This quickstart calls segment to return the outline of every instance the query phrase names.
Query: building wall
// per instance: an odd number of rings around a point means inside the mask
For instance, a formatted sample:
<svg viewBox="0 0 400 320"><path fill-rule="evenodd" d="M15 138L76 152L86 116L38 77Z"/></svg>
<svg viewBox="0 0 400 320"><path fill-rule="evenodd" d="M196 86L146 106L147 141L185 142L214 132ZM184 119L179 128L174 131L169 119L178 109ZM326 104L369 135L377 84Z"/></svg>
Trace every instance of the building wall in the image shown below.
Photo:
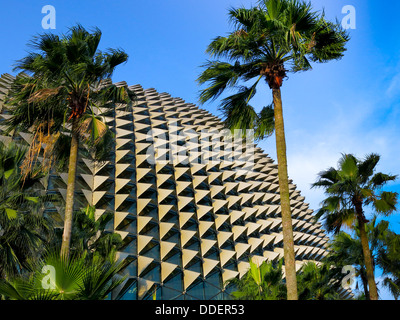
<svg viewBox="0 0 400 320"><path fill-rule="evenodd" d="M152 299L154 294L160 299L223 299L228 297L224 288L225 281L233 277L241 277L249 268L249 258L258 263L267 260L278 260L283 257L283 246L277 166L264 152L250 141L226 137L222 121L208 112L178 98L136 85L128 87L139 97L137 103L130 105L115 105L115 111L105 115L105 119L115 134L116 142L109 161L97 164L81 156L77 178L76 208L94 204L98 217L106 212L112 212L115 218L108 227L109 232L118 232L124 240L124 247L119 253L119 259L127 259L130 263L124 271L128 276L125 282L114 294L114 299ZM308 260L318 261L326 255L327 238L320 225L312 222L312 211L294 184L290 184L291 200L297 269ZM67 174L53 174L43 185L48 192L59 193L65 197ZM1 102L12 78L4 74L0 80L0 106L3 120L8 116ZM63 208L48 208L55 215L62 217ZM29 143L29 135L22 134L21 138ZM123 82L116 85L127 85Z"/></svg>

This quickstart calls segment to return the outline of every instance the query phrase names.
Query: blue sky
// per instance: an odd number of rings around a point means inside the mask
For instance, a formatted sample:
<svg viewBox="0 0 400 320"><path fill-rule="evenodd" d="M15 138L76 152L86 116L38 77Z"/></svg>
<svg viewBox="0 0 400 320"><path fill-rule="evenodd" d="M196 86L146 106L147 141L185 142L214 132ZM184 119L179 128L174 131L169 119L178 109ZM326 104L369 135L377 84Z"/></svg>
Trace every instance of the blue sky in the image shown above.
<svg viewBox="0 0 400 320"><path fill-rule="evenodd" d="M322 190L310 190L310 184L315 181L318 172L336 164L342 153L352 153L359 157L374 152L382 155L378 170L387 173L400 174L400 48L398 18L400 1L386 0L384 6L376 0L312 0L313 7L317 10L325 9L328 19L343 19L342 8L346 5L353 5L356 10L356 28L350 31L351 38L346 55L342 60L315 66L312 71L291 75L284 83L282 90L288 153L289 176L296 183L312 209L316 209L323 198ZM154 88L160 92L167 92L188 102L198 104L199 85L195 81L201 71L200 66L209 58L205 53L206 47L213 38L230 30L226 14L229 7L249 6L257 2L246 0L164 0L68 1L54 0L38 1L20 0L16 1L2 1L0 20L2 50L0 50L0 73L12 73L12 65L16 59L23 57L28 49L26 45L33 35L45 32L42 27L42 18L46 15L41 12L43 5L54 5L56 13L56 33L66 32L68 27L78 23L88 28L98 26L103 32L101 48L122 48L130 55L129 61L114 72L113 81L125 80L129 85L140 84L145 88ZM266 86L260 90L252 104L259 108L271 102L271 94ZM272 158L276 160L274 136L259 144ZM392 228L400 233L400 214L390 218ZM216 102L202 107L219 116ZM400 180L388 187L400 193Z"/></svg>

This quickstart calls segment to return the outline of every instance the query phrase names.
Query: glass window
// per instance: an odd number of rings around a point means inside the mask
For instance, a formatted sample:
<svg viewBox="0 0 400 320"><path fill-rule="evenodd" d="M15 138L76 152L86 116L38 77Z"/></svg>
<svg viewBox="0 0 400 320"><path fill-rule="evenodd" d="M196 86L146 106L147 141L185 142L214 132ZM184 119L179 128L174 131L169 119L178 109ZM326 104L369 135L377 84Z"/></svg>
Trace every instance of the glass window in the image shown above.
<svg viewBox="0 0 400 320"><path fill-rule="evenodd" d="M164 282L164 286L170 288L172 288L178 291L182 292L183 290L183 275L181 271L174 271L172 274L174 275L168 279L168 277Z"/></svg>
<svg viewBox="0 0 400 320"><path fill-rule="evenodd" d="M204 286L203 281L199 280L196 280L196 282L190 286L188 290L186 291L188 296L193 298L198 299L204 300Z"/></svg>
<svg viewBox="0 0 400 320"><path fill-rule="evenodd" d="M157 282L161 282L161 272L160 265L157 263L152 262L147 268L146 267L145 273L141 274L141 278L152 281Z"/></svg>
<svg viewBox="0 0 400 320"><path fill-rule="evenodd" d="M206 282L204 282L204 289L205 299L209 300L210 299L219 293L220 293L221 290L218 288Z"/></svg>
<svg viewBox="0 0 400 320"><path fill-rule="evenodd" d="M179 297L182 293L183 292L179 291L163 286L165 287L162 287L162 292L161 299L164 300L173 300Z"/></svg>
<svg viewBox="0 0 400 320"><path fill-rule="evenodd" d="M121 291L120 293L120 297L117 297L118 300L137 300L137 281L134 279L128 279L124 287Z"/></svg>

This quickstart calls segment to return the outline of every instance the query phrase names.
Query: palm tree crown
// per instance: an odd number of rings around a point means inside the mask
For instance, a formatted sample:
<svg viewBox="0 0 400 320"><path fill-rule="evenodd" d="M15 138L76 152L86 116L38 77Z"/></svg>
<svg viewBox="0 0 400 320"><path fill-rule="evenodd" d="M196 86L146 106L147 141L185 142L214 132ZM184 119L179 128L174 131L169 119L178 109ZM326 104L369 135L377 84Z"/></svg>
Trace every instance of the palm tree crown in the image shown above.
<svg viewBox="0 0 400 320"><path fill-rule="evenodd" d="M35 147L44 142L46 145L47 159L51 158L51 151L59 151L52 154L58 156L64 154L61 149L65 149L66 138L65 131L72 130L78 134L88 144L93 146L108 132L107 127L100 116L108 108L113 107L109 102L127 101L128 93L125 87L117 87L106 81L112 74L116 66L126 61L128 57L126 53L120 50L110 49L106 54L97 49L102 35L101 31L96 28L92 34L79 25L71 28L69 33L60 37L53 34L45 34L35 37L30 45L36 50L17 62L15 69L24 72L17 76L8 96L7 103L12 116L6 123L9 131L16 130L30 130L34 136L33 143L30 149L31 160L35 160L38 153Z"/></svg>
<svg viewBox="0 0 400 320"><path fill-rule="evenodd" d="M338 170L332 167L319 173L318 181L313 184L312 187L323 187L328 196L322 203L322 207L316 214L315 219L326 218L325 225L328 231L332 231L338 233L343 225L354 227L357 219L361 219L364 223L368 223L363 207L371 205L376 212L388 215L392 213L396 210L397 198L397 192L382 191L381 188L390 181L394 181L397 177L396 175L385 174L380 172L376 173L374 172L380 158L378 154L370 154L363 160L357 159L353 154L344 154L340 160Z"/></svg>
<svg viewBox="0 0 400 320"><path fill-rule="evenodd" d="M242 123L248 128L256 127L257 120L261 114L257 115L253 107L248 104L249 100L256 94L256 88L261 78L265 79L271 89L281 87L282 83L288 72L297 72L311 69L311 61L320 63L336 59L340 59L345 51L345 45L349 38L347 34L340 25L325 20L324 13L320 15L312 10L311 4L294 0L265 0L259 2L259 6L249 9L241 8L229 10L229 17L234 27L234 31L227 36L215 38L207 48L207 53L216 58L226 58L228 62L216 60L208 62L204 71L197 80L202 84L208 82L210 86L200 92L200 102L216 99L225 89L239 87L238 93L222 100L221 108L229 119L230 128L240 127ZM254 78L256 82L249 87L238 86L240 80L246 82ZM266 134L261 130L258 135Z"/></svg>

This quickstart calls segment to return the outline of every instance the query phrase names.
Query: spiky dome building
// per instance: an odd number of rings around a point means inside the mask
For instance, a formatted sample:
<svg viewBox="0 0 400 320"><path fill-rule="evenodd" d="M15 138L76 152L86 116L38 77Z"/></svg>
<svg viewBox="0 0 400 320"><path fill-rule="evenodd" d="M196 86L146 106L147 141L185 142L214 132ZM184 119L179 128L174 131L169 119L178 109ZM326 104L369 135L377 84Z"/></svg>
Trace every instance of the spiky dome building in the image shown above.
<svg viewBox="0 0 400 320"><path fill-rule="evenodd" d="M277 165L259 148L253 145L252 152L243 151L243 143L225 139L222 133L223 125L220 119L192 104L153 89L144 90L139 84L128 88L137 94L138 102L130 109L125 105L116 105L114 112L106 115L105 119L115 134L115 145L111 160L100 164L94 164L90 159L80 158L77 174L75 204L77 209L88 204L95 206L97 218L106 212L113 212L114 219L108 227L110 231L120 234L125 244L118 257L130 262L124 271L128 276L125 282L114 295L115 299L151 299L155 291L158 299L223 299L229 297L224 288L224 281L234 277L241 277L248 270L250 258L259 263L265 260L277 260L283 257L283 245ZM308 260L319 261L326 253L327 237L319 224L312 221L312 211L295 185L290 183L290 191L297 269ZM54 173L42 184L48 192L66 195L67 173ZM0 98L1 116L4 120L8 116L3 103L4 97L14 78L6 73L0 80ZM200 151L208 151L215 161L196 161ZM178 160L167 157L173 144L178 150ZM30 134L21 133L21 139L30 142ZM62 218L63 208L48 208L53 211L57 210ZM127 86L123 81L118 86Z"/></svg>

